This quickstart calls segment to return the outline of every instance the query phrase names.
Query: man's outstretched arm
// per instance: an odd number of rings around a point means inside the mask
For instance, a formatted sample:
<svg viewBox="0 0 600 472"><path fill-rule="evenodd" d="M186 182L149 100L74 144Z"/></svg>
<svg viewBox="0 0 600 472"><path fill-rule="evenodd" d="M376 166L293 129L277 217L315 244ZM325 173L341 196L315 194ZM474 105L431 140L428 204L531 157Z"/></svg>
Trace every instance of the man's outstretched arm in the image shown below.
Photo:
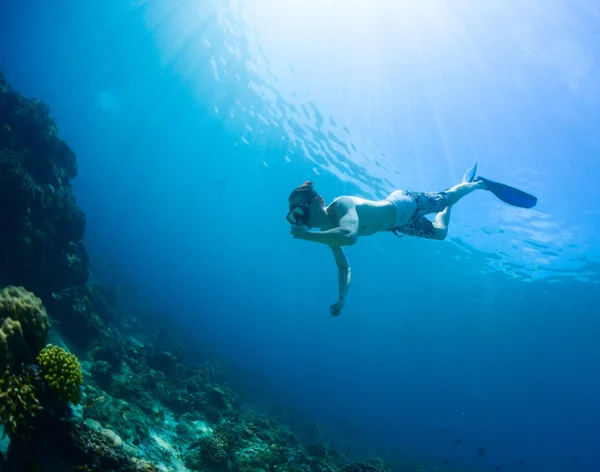
<svg viewBox="0 0 600 472"><path fill-rule="evenodd" d="M335 261L338 268L338 287L339 297L337 302L330 307L330 312L332 316L338 316L345 304L346 298L351 281L351 270L344 252L341 246L331 246Z"/></svg>
<svg viewBox="0 0 600 472"><path fill-rule="evenodd" d="M306 231L300 238L307 241L323 243L323 244L341 246L348 246L356 243L356 234L349 230L343 227L338 227L330 230L322 231Z"/></svg>

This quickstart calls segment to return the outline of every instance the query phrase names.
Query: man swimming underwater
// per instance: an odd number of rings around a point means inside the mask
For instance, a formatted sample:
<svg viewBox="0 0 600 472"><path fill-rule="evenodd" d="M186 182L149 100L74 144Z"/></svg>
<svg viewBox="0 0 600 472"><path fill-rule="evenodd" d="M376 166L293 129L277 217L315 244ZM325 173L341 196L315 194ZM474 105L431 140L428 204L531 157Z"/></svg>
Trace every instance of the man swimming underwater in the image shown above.
<svg viewBox="0 0 600 472"><path fill-rule="evenodd" d="M379 232L390 231L399 236L407 235L436 240L444 240L447 235L452 206L465 196L478 189L490 191L501 200L511 205L524 208L532 208L537 202L537 198L516 188L481 177L475 177L477 166L476 162L465 174L461 183L443 192L418 192L403 190L394 191L385 200L373 201L351 196L339 196L327 208L323 199L314 189L312 182L308 181L292 191L288 198L289 210L286 218L291 225L291 233L294 238L326 244L330 246L339 271L339 299L330 308L331 316L338 316L344 306L351 280L351 270L342 247L355 244L359 237L368 236ZM432 222L424 215L437 213ZM316 227L321 231L310 231Z"/></svg>

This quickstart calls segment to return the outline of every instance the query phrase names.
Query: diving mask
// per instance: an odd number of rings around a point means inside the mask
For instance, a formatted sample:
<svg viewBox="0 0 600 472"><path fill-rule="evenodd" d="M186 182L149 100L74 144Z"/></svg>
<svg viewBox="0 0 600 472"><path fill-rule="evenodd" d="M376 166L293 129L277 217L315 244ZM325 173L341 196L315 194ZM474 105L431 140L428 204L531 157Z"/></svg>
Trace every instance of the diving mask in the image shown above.
<svg viewBox="0 0 600 472"><path fill-rule="evenodd" d="M310 216L308 204L303 202L294 205L290 207L290 210L286 217L287 221L291 224L295 225L304 224L308 221Z"/></svg>

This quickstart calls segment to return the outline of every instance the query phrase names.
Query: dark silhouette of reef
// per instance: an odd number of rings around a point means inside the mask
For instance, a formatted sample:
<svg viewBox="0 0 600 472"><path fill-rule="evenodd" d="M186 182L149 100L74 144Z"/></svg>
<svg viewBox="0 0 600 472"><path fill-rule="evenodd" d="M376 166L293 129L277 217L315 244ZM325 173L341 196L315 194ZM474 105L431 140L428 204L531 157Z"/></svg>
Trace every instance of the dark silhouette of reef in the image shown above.
<svg viewBox="0 0 600 472"><path fill-rule="evenodd" d="M86 220L72 192L71 179L76 177L78 169L76 155L58 135L57 125L50 115L47 105L38 100L26 98L14 91L0 72L0 287L9 284L25 287L40 297L53 320L61 323L62 332L80 346L86 346L105 330L105 322L110 320L116 302L113 296L106 296L105 291L90 282L91 259L83 241Z"/></svg>

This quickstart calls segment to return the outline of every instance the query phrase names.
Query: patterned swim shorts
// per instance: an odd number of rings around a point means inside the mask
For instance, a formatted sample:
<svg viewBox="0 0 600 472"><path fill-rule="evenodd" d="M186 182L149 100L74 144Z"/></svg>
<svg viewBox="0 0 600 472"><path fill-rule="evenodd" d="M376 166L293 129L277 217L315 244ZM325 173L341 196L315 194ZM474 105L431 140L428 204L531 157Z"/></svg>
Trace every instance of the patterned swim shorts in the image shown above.
<svg viewBox="0 0 600 472"><path fill-rule="evenodd" d="M428 214L442 212L448 204L449 196L444 192L422 192L404 191L405 194L413 198L416 202L416 211L405 224L396 227L391 231L398 236L397 231L407 235L420 237L429 239L433 239L435 235L435 229L431 221L424 216Z"/></svg>

